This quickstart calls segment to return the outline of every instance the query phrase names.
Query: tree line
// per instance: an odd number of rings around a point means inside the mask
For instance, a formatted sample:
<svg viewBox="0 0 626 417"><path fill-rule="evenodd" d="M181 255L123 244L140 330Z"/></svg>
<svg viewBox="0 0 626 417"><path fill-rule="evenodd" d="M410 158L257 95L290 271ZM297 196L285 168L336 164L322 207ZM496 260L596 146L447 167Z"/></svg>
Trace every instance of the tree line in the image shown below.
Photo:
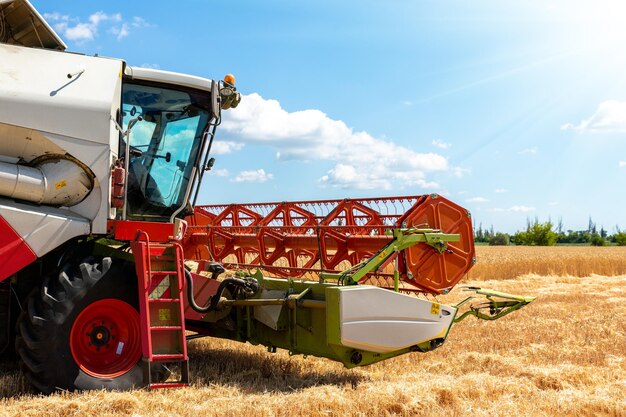
<svg viewBox="0 0 626 417"><path fill-rule="evenodd" d="M538 218L533 219L527 219L526 229L518 231L512 235L500 232L494 232L493 225L488 229L483 229L481 224L474 231L474 236L475 242L488 244L494 246L508 245L547 246L553 246L557 244L572 245L583 245L602 246L611 245L626 246L626 230L621 230L617 225L613 234L609 234L602 226L598 229L590 217L587 230L564 230L562 220L560 220L555 226L550 219L546 222L539 222Z"/></svg>

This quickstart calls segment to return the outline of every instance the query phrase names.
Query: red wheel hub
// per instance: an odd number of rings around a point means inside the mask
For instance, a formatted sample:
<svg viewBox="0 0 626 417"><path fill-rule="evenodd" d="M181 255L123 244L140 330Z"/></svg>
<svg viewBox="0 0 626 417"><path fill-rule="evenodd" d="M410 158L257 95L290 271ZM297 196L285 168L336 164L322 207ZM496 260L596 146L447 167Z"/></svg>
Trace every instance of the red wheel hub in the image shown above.
<svg viewBox="0 0 626 417"><path fill-rule="evenodd" d="M83 371L92 376L102 378L112 378L122 375L130 370L139 360L141 356L141 338L139 316L138 312L130 305L123 301L115 299L103 299L89 305L78 315L72 327L70 335L70 349L75 361Z"/></svg>

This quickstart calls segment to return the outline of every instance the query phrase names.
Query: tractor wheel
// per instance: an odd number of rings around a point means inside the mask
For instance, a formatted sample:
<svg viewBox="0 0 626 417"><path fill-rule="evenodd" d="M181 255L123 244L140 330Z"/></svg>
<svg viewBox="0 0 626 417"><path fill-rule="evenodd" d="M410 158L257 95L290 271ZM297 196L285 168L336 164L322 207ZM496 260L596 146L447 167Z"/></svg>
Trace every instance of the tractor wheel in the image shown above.
<svg viewBox="0 0 626 417"><path fill-rule="evenodd" d="M45 279L40 290L33 291L29 296L17 324L16 350L21 359L25 375L38 390L48 394L56 389L71 390L107 389L124 390L143 385L143 373L139 362L142 356L137 283L135 269L132 263L117 259L89 257L78 264L67 263L57 277L50 276ZM165 378L165 370L160 375L153 379Z"/></svg>

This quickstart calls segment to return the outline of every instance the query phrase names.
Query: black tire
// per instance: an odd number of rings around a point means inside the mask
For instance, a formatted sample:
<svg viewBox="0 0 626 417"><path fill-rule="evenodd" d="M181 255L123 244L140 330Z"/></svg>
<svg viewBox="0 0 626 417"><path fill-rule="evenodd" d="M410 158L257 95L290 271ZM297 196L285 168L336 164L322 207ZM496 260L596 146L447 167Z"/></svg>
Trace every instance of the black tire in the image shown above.
<svg viewBox="0 0 626 417"><path fill-rule="evenodd" d="M79 263L69 263L64 266L58 276L45 278L40 290L34 290L28 297L17 324L16 350L20 358L25 375L35 388L44 393L49 393L59 389L71 391L97 389L125 390L143 386L143 372L139 361L133 365L134 360L130 363L131 368L121 375L112 377L96 376L84 371L77 362L70 346L70 338L73 326L80 313L95 302L106 299L115 299L128 304L138 312L138 295L136 274L134 264L118 259L90 257Z"/></svg>
<svg viewBox="0 0 626 417"><path fill-rule="evenodd" d="M19 304L11 286L10 280L0 281L0 362L11 362L15 363L16 355L14 347L15 343L15 329L17 318L20 312L19 308Z"/></svg>

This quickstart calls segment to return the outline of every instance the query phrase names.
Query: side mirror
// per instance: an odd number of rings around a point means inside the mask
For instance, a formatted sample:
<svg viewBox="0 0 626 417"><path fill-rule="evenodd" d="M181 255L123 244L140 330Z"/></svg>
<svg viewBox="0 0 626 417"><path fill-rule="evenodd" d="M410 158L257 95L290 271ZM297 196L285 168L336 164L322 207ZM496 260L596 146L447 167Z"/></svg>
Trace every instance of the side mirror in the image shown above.
<svg viewBox="0 0 626 417"><path fill-rule="evenodd" d="M220 95L218 84L214 79L211 86L211 115L214 120L218 120L220 116L220 105L219 101Z"/></svg>

